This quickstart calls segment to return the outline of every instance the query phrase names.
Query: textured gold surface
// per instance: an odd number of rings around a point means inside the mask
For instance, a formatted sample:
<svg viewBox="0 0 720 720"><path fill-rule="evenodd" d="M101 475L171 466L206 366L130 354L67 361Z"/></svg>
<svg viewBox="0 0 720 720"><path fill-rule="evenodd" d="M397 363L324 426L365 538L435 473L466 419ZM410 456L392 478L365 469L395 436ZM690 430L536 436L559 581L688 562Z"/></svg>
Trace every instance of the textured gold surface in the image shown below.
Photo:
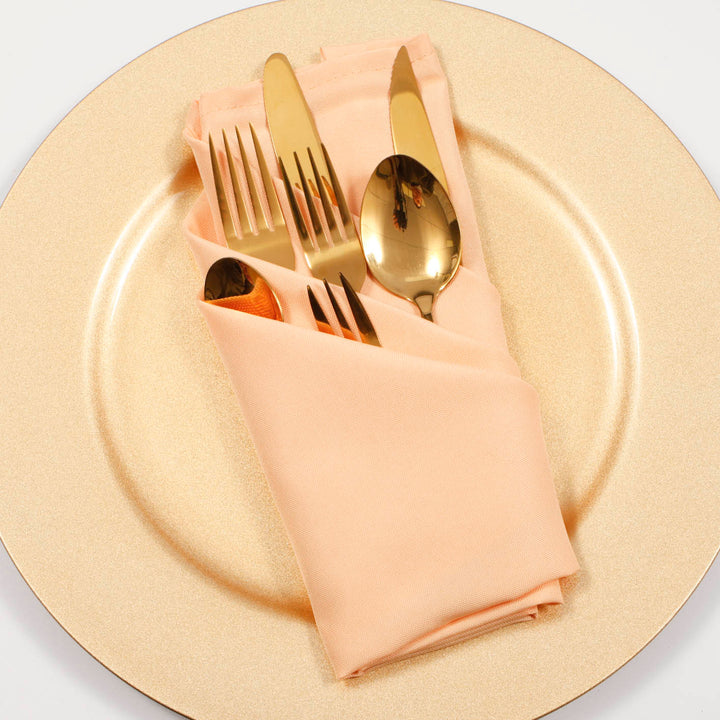
<svg viewBox="0 0 720 720"><path fill-rule="evenodd" d="M720 203L696 165L674 136L635 96L587 60L544 36L491 14L427 0L349 3L289 0L221 18L168 41L118 72L72 111L33 156L0 211L0 238L8 274L2 289L4 422L1 438L0 533L22 574L56 618L88 651L141 691L197 720L249 717L318 718L456 718L526 720L551 710L597 683L635 654L673 615L705 572L720 543L720 514L717 359L720 353L717 277L720 269ZM188 102L204 90L259 77L265 57L281 49L296 66L317 58L320 43L343 43L428 31L447 70L467 174L473 187L490 273L500 290L511 348L525 375L540 391L551 463L582 571L565 587L567 605L541 613L541 619L387 667L346 683L334 682L318 639L295 565L220 362L193 301L201 282L178 227L199 187L180 134Z"/></svg>

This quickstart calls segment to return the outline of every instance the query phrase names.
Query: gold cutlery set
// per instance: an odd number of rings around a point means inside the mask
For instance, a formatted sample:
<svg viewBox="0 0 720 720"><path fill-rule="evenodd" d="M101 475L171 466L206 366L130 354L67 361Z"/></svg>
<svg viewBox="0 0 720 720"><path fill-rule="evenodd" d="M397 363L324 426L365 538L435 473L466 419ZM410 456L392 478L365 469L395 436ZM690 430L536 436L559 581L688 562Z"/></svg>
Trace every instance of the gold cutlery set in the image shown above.
<svg viewBox="0 0 720 720"><path fill-rule="evenodd" d="M221 132L226 174L215 139L208 137L216 199L226 242L232 250L295 270L295 254L288 224L296 229L310 273L323 280L337 323L330 323L310 285L307 298L319 330L336 334L332 327L339 326L341 336L379 346L376 333L359 296L369 268L373 278L389 291L416 304L424 318L433 320L432 309L436 296L452 279L460 264L461 242L457 219L445 187L445 175L407 51L403 45L395 58L390 87L390 118L395 154L382 160L370 177L362 202L359 236L328 152L320 138L312 114L288 59L278 52L267 59L263 76L263 96L272 142L292 217L284 217L272 177L253 126L249 127L267 210L252 172L240 128ZM223 258L208 270L205 286L205 300L259 314L258 307L282 320L282 311L271 287L253 268L235 258ZM358 332L352 331L328 281L341 284Z"/></svg>

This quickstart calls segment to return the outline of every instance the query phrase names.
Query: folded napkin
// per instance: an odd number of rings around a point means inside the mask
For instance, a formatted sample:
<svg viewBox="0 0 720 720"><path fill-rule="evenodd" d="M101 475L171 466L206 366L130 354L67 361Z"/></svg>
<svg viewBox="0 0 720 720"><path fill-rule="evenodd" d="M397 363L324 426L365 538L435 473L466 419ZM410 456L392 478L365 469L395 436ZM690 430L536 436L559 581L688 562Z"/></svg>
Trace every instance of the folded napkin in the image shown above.
<svg viewBox="0 0 720 720"><path fill-rule="evenodd" d="M313 284L322 303L326 298L319 281L311 279L296 241L296 272L227 250L216 208L207 141L208 133L253 122L266 157L273 158L260 81L203 95L192 105L183 135L192 148L207 194L200 195L183 228L202 273L221 256L239 256L266 277L283 306L285 323L198 301L223 359L301 569L322 641L337 678L355 677L372 667L440 647L511 623L537 617L539 604L563 602L558 580L575 572L578 566L562 520L546 454L537 394L522 378L506 347L498 294L486 274L473 207L454 132L446 80L429 38L422 37L323 50L321 62L296 71L353 213L358 215L364 188L377 162L393 152L387 98L393 61L400 44L407 45L440 152L463 239L463 266L435 306L436 325L421 318L413 304L392 295L368 277L361 295L383 345L382 349L318 332L307 301L306 284ZM282 206L290 218L280 179L275 178Z"/></svg>

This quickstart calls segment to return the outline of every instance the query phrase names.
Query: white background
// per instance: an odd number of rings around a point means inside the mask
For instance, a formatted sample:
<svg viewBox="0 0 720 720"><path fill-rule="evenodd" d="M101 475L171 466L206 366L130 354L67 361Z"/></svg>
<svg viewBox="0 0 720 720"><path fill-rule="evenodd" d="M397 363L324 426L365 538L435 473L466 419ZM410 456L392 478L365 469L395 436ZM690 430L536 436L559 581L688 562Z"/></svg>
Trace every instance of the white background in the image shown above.
<svg viewBox="0 0 720 720"><path fill-rule="evenodd" d="M151 47L191 27L255 2L125 0L121 3L30 0L6 4L0 15L0 198L4 198L20 171L40 143L69 110L106 77ZM575 0L465 0L469 3L531 26L571 46L610 72L643 99L681 139L718 192L720 181L720 0L608 0L592 3ZM96 662L61 629L35 598L0 545L0 716L3 720L44 719L150 720L180 717L131 688ZM598 687L550 716L550 720L611 720L720 718L720 692L716 669L720 664L720 565L716 562L696 592L667 628L631 662Z"/></svg>

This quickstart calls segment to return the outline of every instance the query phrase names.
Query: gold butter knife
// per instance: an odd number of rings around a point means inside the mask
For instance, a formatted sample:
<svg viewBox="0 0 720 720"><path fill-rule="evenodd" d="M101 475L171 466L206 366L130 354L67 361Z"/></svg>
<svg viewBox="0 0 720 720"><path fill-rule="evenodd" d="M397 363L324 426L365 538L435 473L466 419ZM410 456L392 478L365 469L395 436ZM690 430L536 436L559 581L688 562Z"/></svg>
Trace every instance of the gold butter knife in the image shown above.
<svg viewBox="0 0 720 720"><path fill-rule="evenodd" d="M424 165L441 184L445 189L447 185L446 178L432 131L420 93L406 46L402 46L396 56L392 71L390 91L390 117L393 141L396 154L409 156Z"/></svg>
<svg viewBox="0 0 720 720"><path fill-rule="evenodd" d="M281 53L275 53L268 58L265 64L263 76L263 94L266 114L275 152L285 171L292 186L301 189L302 185L300 167L305 179L311 186L315 184L315 175L309 160L308 149L316 162L319 176L325 178L329 176L319 135L312 115L292 67L287 57ZM299 158L296 163L295 152Z"/></svg>

